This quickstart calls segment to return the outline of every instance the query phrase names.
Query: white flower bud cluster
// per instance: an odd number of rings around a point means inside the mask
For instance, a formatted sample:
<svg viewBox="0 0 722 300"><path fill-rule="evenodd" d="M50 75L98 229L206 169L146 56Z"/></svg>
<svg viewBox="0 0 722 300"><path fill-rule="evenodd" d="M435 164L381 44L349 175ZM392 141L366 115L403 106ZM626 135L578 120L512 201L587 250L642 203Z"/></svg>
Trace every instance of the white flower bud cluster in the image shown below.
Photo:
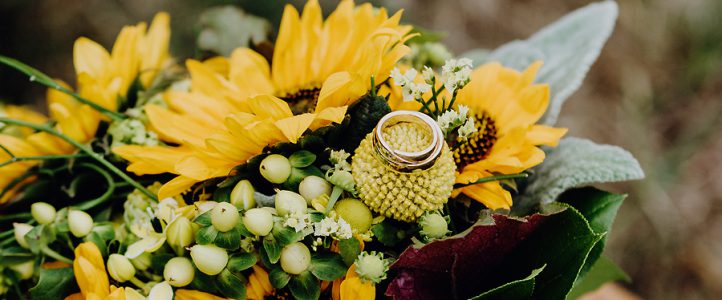
<svg viewBox="0 0 722 300"><path fill-rule="evenodd" d="M341 218L337 221L330 217L326 217L319 222L314 224L314 236L330 236L339 239L348 239L352 237L352 230L350 224Z"/></svg>
<svg viewBox="0 0 722 300"><path fill-rule="evenodd" d="M132 145L155 146L159 144L158 135L154 132L148 131L142 121L137 119L130 118L123 120L114 122L108 129L108 133L112 138L112 143L111 147L116 147L122 145Z"/></svg>
<svg viewBox="0 0 722 300"><path fill-rule="evenodd" d="M304 214L294 213L289 215L282 225L293 228L297 232L303 232L305 236L313 233L314 231L313 226L313 222L311 222L309 214Z"/></svg>
<svg viewBox="0 0 722 300"><path fill-rule="evenodd" d="M456 91L462 88L469 83L472 70L472 60L468 58L462 58L458 59L448 59L443 67L442 65L442 70L441 79L446 89L452 94Z"/></svg>
<svg viewBox="0 0 722 300"><path fill-rule="evenodd" d="M347 162L348 158L350 158L350 154L343 150L331 150L329 156L329 161L334 164L334 168L338 170L351 170L351 165Z"/></svg>
<svg viewBox="0 0 722 300"><path fill-rule="evenodd" d="M422 101L422 95L430 91L431 89L431 85L425 82L423 83L417 83L414 81L418 73L417 70L412 68L407 70L403 75L398 68L394 68L391 72L390 75L394 81L395 84L402 87L403 100L407 102L412 101Z"/></svg>
<svg viewBox="0 0 722 300"><path fill-rule="evenodd" d="M445 135L449 133L458 127L458 135L461 139L465 140L474 133L479 130L475 127L475 119L468 116L469 107L460 104L456 110L452 109L445 112L437 118L437 122Z"/></svg>

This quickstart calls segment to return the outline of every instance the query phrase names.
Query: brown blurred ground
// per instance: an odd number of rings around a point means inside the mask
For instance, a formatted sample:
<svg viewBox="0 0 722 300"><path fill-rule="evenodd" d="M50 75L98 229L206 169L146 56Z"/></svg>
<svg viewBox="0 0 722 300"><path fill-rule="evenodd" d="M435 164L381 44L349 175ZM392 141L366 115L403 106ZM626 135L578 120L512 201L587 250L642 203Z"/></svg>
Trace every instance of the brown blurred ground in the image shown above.
<svg viewBox="0 0 722 300"><path fill-rule="evenodd" d="M631 194L620 212L606 253L630 274L634 281L626 287L642 297L650 299L715 299L722 295L722 130L722 31L722 0L622 0L616 30L580 91L571 97L562 111L560 125L570 128L569 135L589 138L597 142L619 145L629 150L639 159L647 174L645 181L609 186L612 190ZM42 69L54 76L68 79L72 77L71 51L74 38L83 34L109 46L122 25L149 19L156 10L168 10L173 16L173 52L180 57L193 56L194 24L201 8L229 1L79 1L45 0L40 1L4 0L0 5L0 53L16 57ZM493 48L511 39L525 38L542 26L591 1L573 0L556 1L542 0L413 0L389 1L385 3L393 10L403 7L406 11L406 20L432 30L448 32L445 41L456 54L478 47ZM35 103L42 99L42 90L0 68L0 98ZM259 14L269 14L277 21L282 5L274 1L240 1L244 6Z"/></svg>

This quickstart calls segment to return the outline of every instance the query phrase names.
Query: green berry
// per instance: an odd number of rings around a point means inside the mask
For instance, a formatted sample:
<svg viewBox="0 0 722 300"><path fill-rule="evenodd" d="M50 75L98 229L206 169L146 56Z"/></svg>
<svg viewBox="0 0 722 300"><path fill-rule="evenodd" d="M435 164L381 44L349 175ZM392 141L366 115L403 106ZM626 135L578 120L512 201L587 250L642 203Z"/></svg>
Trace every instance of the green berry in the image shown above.
<svg viewBox="0 0 722 300"><path fill-rule="evenodd" d="M281 252L280 262L282 268L285 272L290 274L297 275L307 270L310 265L311 258L310 251L305 245L299 242L295 242L283 248Z"/></svg>
<svg viewBox="0 0 722 300"><path fill-rule="evenodd" d="M45 202L36 202L31 205L31 213L34 219L40 224L47 224L52 223L55 219L56 213L56 209L51 205Z"/></svg>
<svg viewBox="0 0 722 300"><path fill-rule="evenodd" d="M76 237L81 238L85 236L90 233L93 228L94 222L91 216L84 211L76 210L70 210L68 213L68 224L70 232Z"/></svg>
<svg viewBox="0 0 722 300"><path fill-rule="evenodd" d="M282 155L276 154L271 154L262 160L259 169L262 176L271 183L280 184L286 181L290 175L292 167L288 159Z"/></svg>
<svg viewBox="0 0 722 300"><path fill-rule="evenodd" d="M192 282L194 278L195 274L195 270L192 263L188 258L182 257L176 257L171 259L166 263L163 274L164 278L171 286L180 287L186 286Z"/></svg>
<svg viewBox="0 0 722 300"><path fill-rule="evenodd" d="M211 214L211 222L215 229L221 232L225 232L229 231L235 227L238 223L240 219L240 216L236 207L230 203L226 202L220 202L212 209Z"/></svg>
<svg viewBox="0 0 722 300"><path fill-rule="evenodd" d="M260 236L264 236L268 235L271 231L274 224L272 214L268 210L260 208L254 208L245 212L243 219L243 224L249 231L255 235Z"/></svg>
<svg viewBox="0 0 722 300"><path fill-rule="evenodd" d="M190 254L196 267L203 273L209 275L217 275L225 268L228 262L229 258L228 254L225 249L212 245L194 245L190 250Z"/></svg>
<svg viewBox="0 0 722 300"><path fill-rule="evenodd" d="M282 216L286 216L292 214L305 214L307 210L307 203L305 199L300 195L294 192L290 191L281 190L276 193L275 199L275 207L278 215Z"/></svg>
<svg viewBox="0 0 722 300"><path fill-rule="evenodd" d="M128 258L122 255L118 254L111 254L108 259L107 266L108 272L112 278L119 282L124 282L129 280L135 277L136 270Z"/></svg>
<svg viewBox="0 0 722 300"><path fill-rule="evenodd" d="M373 217L371 211L364 203L357 199L347 198L337 202L334 208L337 214L347 222L348 222L352 229L356 233L364 233L368 231L372 225Z"/></svg>
<svg viewBox="0 0 722 300"><path fill-rule="evenodd" d="M250 209L256 206L254 195L255 190L249 180L242 180L236 184L230 195L230 202L238 208L246 210Z"/></svg>
<svg viewBox="0 0 722 300"><path fill-rule="evenodd" d="M29 249L29 245L26 240L24 236L30 231L33 229L33 226L23 223L13 223L14 231L14 235L17 242L22 248Z"/></svg>
<svg viewBox="0 0 722 300"><path fill-rule="evenodd" d="M323 195L330 196L332 191L332 186L329 182L322 178L317 176L312 175L306 177L300 182L299 187L299 193L309 202Z"/></svg>

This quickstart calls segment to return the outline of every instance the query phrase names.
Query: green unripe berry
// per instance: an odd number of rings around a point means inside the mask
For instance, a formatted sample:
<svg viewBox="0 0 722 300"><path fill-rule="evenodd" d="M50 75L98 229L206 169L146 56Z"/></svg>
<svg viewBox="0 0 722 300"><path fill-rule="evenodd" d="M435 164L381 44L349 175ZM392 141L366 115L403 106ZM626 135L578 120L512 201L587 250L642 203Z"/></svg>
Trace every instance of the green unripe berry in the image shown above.
<svg viewBox="0 0 722 300"><path fill-rule="evenodd" d="M420 234L424 236L428 239L436 239L444 237L449 231L448 228L448 223L444 217L437 213L431 213L423 216L422 217L419 223L420 227L421 227Z"/></svg>
<svg viewBox="0 0 722 300"><path fill-rule="evenodd" d="M211 222L215 229L221 232L226 232L232 229L237 225L240 220L240 216L236 207L230 203L226 202L220 202L212 209L211 214Z"/></svg>
<svg viewBox="0 0 722 300"><path fill-rule="evenodd" d="M22 248L29 249L29 245L26 240L24 236L30 231L33 229L33 226L23 223L13 223L14 231L14 235L17 242Z"/></svg>
<svg viewBox="0 0 722 300"><path fill-rule="evenodd" d="M84 211L76 210L70 210L68 213L68 224L70 232L76 237L81 238L85 236L90 233L93 228L94 222L91 216Z"/></svg>
<svg viewBox="0 0 722 300"><path fill-rule="evenodd" d="M192 227L192 224L188 218L181 216L177 216L171 223L167 225L165 232L167 241L169 245L180 248L184 248L192 244L194 240L194 235Z"/></svg>
<svg viewBox="0 0 722 300"><path fill-rule="evenodd" d="M348 222L354 232L361 234L367 232L370 228L372 224L373 218L371 211L363 202L357 199L347 198L337 202L334 208L337 214L347 222Z"/></svg>
<svg viewBox="0 0 722 300"><path fill-rule="evenodd" d="M299 242L295 242L283 248L281 252L280 262L282 268L285 272L290 274L297 275L307 270L310 265L311 258L310 251L304 244Z"/></svg>
<svg viewBox="0 0 722 300"><path fill-rule="evenodd" d="M323 195L330 196L332 191L332 185L327 181L323 178L316 176L313 175L305 177L300 183L299 186L299 193L309 202Z"/></svg>
<svg viewBox="0 0 722 300"><path fill-rule="evenodd" d="M30 279L33 275L35 266L35 262L31 260L26 262L10 266L10 270L11 269L17 272L21 280L25 280Z"/></svg>
<svg viewBox="0 0 722 300"><path fill-rule="evenodd" d="M244 226L253 234L259 236L265 236L269 234L273 228L274 224L272 214L268 210L260 208L254 208L246 211L244 216L243 221Z"/></svg>
<svg viewBox="0 0 722 300"><path fill-rule="evenodd" d="M290 191L281 190L276 193L275 199L275 207L278 215L282 216L286 216L292 214L305 214L307 210L307 203L305 199L300 195L294 192Z"/></svg>
<svg viewBox="0 0 722 300"><path fill-rule="evenodd" d="M187 285L191 283L194 278L195 274L195 270L192 263L188 258L182 257L176 257L169 260L165 265L163 275L165 280L171 285L177 287L182 287Z"/></svg>
<svg viewBox="0 0 722 300"><path fill-rule="evenodd" d="M36 202L31 205L31 213L34 219L40 224L47 224L52 223L55 219L56 213L56 209L51 205L45 202Z"/></svg>
<svg viewBox="0 0 722 300"><path fill-rule="evenodd" d="M150 267L152 263L151 258L151 254L147 252L143 252L138 256L134 258L131 258L130 261L137 270L145 271L146 270Z"/></svg>
<svg viewBox="0 0 722 300"><path fill-rule="evenodd" d="M195 245L190 249L190 254L196 267L203 273L209 275L217 275L225 268L228 262L229 258L228 254L225 249L212 245Z"/></svg>
<svg viewBox="0 0 722 300"><path fill-rule="evenodd" d="M271 154L262 160L260 165L259 170L262 176L271 183L280 184L287 180L291 173L292 167L288 159L282 155L276 154Z"/></svg>
<svg viewBox="0 0 722 300"><path fill-rule="evenodd" d="M136 270L128 258L122 255L118 254L111 254L108 259L107 264L107 268L108 272L112 278L119 282L124 282L129 280L135 277Z"/></svg>
<svg viewBox="0 0 722 300"><path fill-rule="evenodd" d="M256 206L256 202L254 196L255 189L252 185L249 180L240 180L233 189L230 195L230 202L235 206L240 209L248 210Z"/></svg>

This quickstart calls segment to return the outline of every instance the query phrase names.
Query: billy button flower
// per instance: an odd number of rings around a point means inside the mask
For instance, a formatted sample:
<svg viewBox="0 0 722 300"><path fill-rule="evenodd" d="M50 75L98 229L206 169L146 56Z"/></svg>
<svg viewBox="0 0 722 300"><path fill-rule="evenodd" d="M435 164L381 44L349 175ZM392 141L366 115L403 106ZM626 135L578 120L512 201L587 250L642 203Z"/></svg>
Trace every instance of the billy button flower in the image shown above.
<svg viewBox="0 0 722 300"><path fill-rule="evenodd" d="M449 233L447 220L441 215L437 213L428 213L421 217L419 222L420 232L419 232L427 241L441 238L445 236Z"/></svg>
<svg viewBox="0 0 722 300"><path fill-rule="evenodd" d="M357 199L349 198L337 202L333 210L344 220L349 223L354 233L359 234L364 234L369 230L372 224L373 218L371 211L363 202Z"/></svg>

